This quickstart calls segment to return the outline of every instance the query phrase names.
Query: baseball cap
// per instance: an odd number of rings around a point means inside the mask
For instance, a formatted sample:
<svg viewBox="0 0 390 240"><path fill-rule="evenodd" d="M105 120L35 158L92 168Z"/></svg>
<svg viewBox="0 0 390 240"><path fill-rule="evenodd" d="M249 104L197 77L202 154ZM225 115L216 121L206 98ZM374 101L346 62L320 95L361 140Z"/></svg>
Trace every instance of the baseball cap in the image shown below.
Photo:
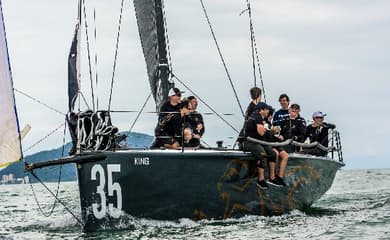
<svg viewBox="0 0 390 240"><path fill-rule="evenodd" d="M327 115L325 114L320 111L317 111L313 113L312 117L314 118L319 117L323 117Z"/></svg>
<svg viewBox="0 0 390 240"><path fill-rule="evenodd" d="M181 96L181 92L182 93L178 88L171 88L168 93L169 98L170 97L176 95Z"/></svg>
<svg viewBox="0 0 390 240"><path fill-rule="evenodd" d="M290 109L291 108L295 109L300 110L300 105L295 103L294 103L290 105Z"/></svg>

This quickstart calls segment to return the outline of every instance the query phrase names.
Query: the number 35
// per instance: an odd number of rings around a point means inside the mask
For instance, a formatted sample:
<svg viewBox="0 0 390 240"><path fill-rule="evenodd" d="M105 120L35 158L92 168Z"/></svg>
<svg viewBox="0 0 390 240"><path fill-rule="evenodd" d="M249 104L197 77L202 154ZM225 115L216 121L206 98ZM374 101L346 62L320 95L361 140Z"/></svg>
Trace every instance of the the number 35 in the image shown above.
<svg viewBox="0 0 390 240"><path fill-rule="evenodd" d="M92 206L94 216L98 219L104 218L107 212L107 203L106 194L104 190L106 182L105 172L102 166L96 163L92 168L91 173L91 180L95 180L99 179L99 183L97 186L96 192L100 197L100 203L93 203ZM113 203L108 203L108 213L111 217L115 218L119 218L121 214L122 204L122 197L121 188L118 182L113 182L113 172L120 172L120 164L107 164L107 182L108 196L114 196L114 192L116 193L117 203L115 208Z"/></svg>

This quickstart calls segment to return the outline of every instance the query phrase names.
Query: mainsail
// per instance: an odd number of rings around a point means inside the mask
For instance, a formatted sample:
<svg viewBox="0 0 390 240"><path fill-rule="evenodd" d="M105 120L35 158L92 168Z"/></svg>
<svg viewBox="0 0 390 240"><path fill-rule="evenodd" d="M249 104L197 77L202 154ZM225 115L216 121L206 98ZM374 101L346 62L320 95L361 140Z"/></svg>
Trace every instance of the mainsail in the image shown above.
<svg viewBox="0 0 390 240"><path fill-rule="evenodd" d="M171 70L169 66L167 55L167 42L165 34L165 29L163 8L161 0L133 0L134 3L137 21L141 42L146 63L150 87L158 109L167 98L169 89L173 84L169 82L169 78Z"/></svg>
<svg viewBox="0 0 390 240"><path fill-rule="evenodd" d="M11 70L9 62L9 58L6 38L4 22L2 10L2 4L0 0L0 114L0 168L22 159L21 142L18 119L15 105L13 87Z"/></svg>

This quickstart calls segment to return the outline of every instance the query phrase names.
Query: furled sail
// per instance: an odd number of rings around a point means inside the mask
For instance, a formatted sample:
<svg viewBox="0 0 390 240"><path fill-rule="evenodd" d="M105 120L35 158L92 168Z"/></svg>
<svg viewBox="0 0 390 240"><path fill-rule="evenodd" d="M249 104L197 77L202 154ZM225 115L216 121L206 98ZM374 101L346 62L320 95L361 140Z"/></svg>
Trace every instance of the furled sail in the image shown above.
<svg viewBox="0 0 390 240"><path fill-rule="evenodd" d="M79 77L78 77L80 65L79 56L78 51L79 53L80 43L80 36L81 32L80 28L81 18L81 0L79 2L78 17L78 21L76 25L73 39L68 58L68 86L69 112L73 111L74 110L74 106L77 99L79 90L80 90Z"/></svg>
<svg viewBox="0 0 390 240"><path fill-rule="evenodd" d="M2 5L0 0L0 71L0 140L0 167L6 166L21 159L22 157L21 144L19 126L15 104L11 70L9 62L9 58L6 37L4 22L2 11Z"/></svg>
<svg viewBox="0 0 390 240"><path fill-rule="evenodd" d="M169 88L172 87L172 83L169 82L170 70L167 54L167 43L165 33L165 28L163 8L161 0L133 0L135 9L138 27L140 37L147 68L148 76L151 90L155 100L157 109L159 109L162 103L167 100Z"/></svg>

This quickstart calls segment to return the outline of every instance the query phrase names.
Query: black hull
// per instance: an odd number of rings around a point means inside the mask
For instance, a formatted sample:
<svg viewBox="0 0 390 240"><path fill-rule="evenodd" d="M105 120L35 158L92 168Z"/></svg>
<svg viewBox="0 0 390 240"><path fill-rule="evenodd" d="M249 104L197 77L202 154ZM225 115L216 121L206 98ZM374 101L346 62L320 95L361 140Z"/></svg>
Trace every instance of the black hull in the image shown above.
<svg viewBox="0 0 390 240"><path fill-rule="evenodd" d="M199 150L187 150L183 152L172 150L126 150L128 151L104 152L106 159L101 160L81 162L77 164L82 216L85 223L85 230L90 231L97 230L101 228L115 228L122 218L130 217L170 220L185 218L197 220L207 218L218 219L243 216L247 214L264 215L282 214L293 209L304 209L317 200L330 188L337 170L345 164L339 162L306 155L292 154L289 160L285 180L288 186L283 188L272 186L267 190L261 190L256 186L255 163L250 154L237 151Z"/></svg>

